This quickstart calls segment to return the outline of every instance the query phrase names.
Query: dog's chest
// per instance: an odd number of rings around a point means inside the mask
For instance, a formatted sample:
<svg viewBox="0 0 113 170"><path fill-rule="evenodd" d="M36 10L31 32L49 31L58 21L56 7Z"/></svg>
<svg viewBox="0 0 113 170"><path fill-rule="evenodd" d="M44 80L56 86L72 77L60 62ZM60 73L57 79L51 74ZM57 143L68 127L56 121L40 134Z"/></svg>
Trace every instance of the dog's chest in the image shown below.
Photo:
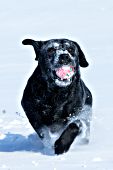
<svg viewBox="0 0 113 170"><path fill-rule="evenodd" d="M54 95L56 96L52 95L50 95L50 94L46 96L44 100L42 100L41 105L43 105L42 110L42 112L43 116L53 120L55 120L63 118L63 114L65 106L67 102L67 100L62 100L64 99L59 97L61 96Z"/></svg>
<svg viewBox="0 0 113 170"><path fill-rule="evenodd" d="M41 98L40 103L40 107L38 107L38 109L41 113L43 120L44 123L45 121L45 124L49 125L53 123L54 122L59 122L63 123L67 122L67 119L74 114L75 114L74 107L75 109L75 104L74 99L70 101L69 98L70 96L68 94L64 94L60 93L61 94L53 93L55 94L47 92L43 95L45 96Z"/></svg>

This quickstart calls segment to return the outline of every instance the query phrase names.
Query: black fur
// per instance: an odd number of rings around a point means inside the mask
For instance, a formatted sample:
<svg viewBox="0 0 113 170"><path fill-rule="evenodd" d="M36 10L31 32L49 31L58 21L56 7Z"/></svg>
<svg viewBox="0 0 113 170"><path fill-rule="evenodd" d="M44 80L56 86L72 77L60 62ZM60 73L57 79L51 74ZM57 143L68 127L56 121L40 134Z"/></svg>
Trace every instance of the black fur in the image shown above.
<svg viewBox="0 0 113 170"><path fill-rule="evenodd" d="M38 65L32 75L29 79L26 86L21 103L26 114L31 124L42 140L45 138L44 133L45 127L48 127L53 134L57 132L62 131L59 138L55 141L54 148L56 154L60 154L66 152L70 147L75 138L81 133L83 127L81 122L84 121L89 130L90 126L89 118L91 115L91 113L85 116L83 121L80 115L84 113L82 111L85 106L92 107L92 96L90 92L83 82L80 77L80 72L79 65L82 67L87 67L88 63L80 47L77 43L70 40L64 39L56 39L45 41L36 41L29 39L23 41L23 45L33 45L36 55L36 60L38 60ZM73 65L75 69L75 73L71 80L69 85L62 86L62 81L59 87L55 82L56 74L54 69L66 64ZM59 58L56 64L55 62L56 52L58 49L51 49L50 46L55 43L61 45L57 48L60 48L60 50L68 50L65 43L68 43L73 50L69 52L73 59L69 60L68 56L62 59L62 63L60 63L61 56L60 54ZM70 120L74 117L74 121Z"/></svg>
<svg viewBox="0 0 113 170"><path fill-rule="evenodd" d="M69 148L72 143L77 135L79 134L79 127L74 123L73 123L69 124L69 125L66 129L65 131L64 129L64 131L60 137L55 143L55 153L59 154L63 154L61 153L68 151Z"/></svg>

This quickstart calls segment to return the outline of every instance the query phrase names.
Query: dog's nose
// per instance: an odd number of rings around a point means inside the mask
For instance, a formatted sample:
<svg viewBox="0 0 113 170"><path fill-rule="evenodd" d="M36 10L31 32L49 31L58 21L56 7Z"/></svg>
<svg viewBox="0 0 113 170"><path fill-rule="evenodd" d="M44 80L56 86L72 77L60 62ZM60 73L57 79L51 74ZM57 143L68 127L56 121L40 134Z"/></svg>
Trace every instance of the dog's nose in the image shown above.
<svg viewBox="0 0 113 170"><path fill-rule="evenodd" d="M59 60L60 64L69 64L67 63L71 62L71 60L68 54L61 54Z"/></svg>

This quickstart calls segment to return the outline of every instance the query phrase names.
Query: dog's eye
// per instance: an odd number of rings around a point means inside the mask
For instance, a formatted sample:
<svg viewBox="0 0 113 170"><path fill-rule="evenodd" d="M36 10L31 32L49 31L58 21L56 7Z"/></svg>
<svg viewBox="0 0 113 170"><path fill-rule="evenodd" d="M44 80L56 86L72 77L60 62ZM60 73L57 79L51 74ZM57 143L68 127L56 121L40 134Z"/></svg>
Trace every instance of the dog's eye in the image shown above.
<svg viewBox="0 0 113 170"><path fill-rule="evenodd" d="M56 50L56 49L52 47L48 49L48 54L51 54L55 52Z"/></svg>
<svg viewBox="0 0 113 170"><path fill-rule="evenodd" d="M74 51L74 49L70 47L69 49L68 47L68 51L71 53L75 52Z"/></svg>

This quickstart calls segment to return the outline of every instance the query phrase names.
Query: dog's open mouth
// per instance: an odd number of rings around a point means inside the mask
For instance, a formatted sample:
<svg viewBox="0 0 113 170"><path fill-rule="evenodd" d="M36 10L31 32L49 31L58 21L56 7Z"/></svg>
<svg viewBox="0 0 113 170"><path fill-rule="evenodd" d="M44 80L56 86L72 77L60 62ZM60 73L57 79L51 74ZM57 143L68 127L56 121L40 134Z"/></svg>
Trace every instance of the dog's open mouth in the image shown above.
<svg viewBox="0 0 113 170"><path fill-rule="evenodd" d="M56 69L55 72L56 75L55 82L58 86L64 86L62 87L70 85L72 81L72 78L74 74L74 67L73 66L65 65L61 67Z"/></svg>

